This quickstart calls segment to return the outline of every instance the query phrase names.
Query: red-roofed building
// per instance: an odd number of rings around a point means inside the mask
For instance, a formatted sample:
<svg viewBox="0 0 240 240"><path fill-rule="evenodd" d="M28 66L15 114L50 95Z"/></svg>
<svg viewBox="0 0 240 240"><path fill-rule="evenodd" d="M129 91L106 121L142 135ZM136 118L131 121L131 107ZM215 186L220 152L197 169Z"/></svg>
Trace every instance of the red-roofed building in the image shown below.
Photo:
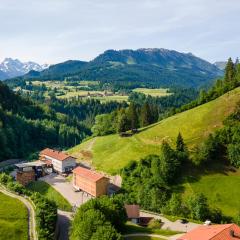
<svg viewBox="0 0 240 240"><path fill-rule="evenodd" d="M140 206L138 205L127 205L126 203L125 208L127 214L128 220L129 220L136 224L139 223L140 219Z"/></svg>
<svg viewBox="0 0 240 240"><path fill-rule="evenodd" d="M91 196L98 197L102 195L106 195L107 193L109 183L109 179L103 175L94 171L82 167L78 167L73 170L73 185L75 189L81 190L91 195Z"/></svg>
<svg viewBox="0 0 240 240"><path fill-rule="evenodd" d="M44 162L48 165L52 164L53 168L53 170L59 173L62 173L69 172L74 168L76 167L76 159L73 157L63 152L47 148L40 152L40 160Z"/></svg>
<svg viewBox="0 0 240 240"><path fill-rule="evenodd" d="M198 227L178 238L178 240L239 240L240 238L240 228L238 225L234 224L224 224L220 225L203 225Z"/></svg>

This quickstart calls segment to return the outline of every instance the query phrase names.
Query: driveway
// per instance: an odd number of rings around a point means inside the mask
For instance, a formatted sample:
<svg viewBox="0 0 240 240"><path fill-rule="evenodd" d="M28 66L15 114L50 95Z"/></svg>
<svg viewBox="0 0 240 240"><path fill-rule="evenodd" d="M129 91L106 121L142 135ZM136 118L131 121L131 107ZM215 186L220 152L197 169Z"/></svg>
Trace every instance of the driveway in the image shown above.
<svg viewBox="0 0 240 240"><path fill-rule="evenodd" d="M149 213L144 211L140 211L140 217L152 217L156 219L160 219L163 223L162 229L167 229L175 231L186 232L187 232L199 226L199 224L194 223L190 222L186 224L181 223L180 219L174 222L173 222L164 217L159 214Z"/></svg>
<svg viewBox="0 0 240 240"><path fill-rule="evenodd" d="M79 206L87 201L92 198L92 197L83 192L75 192L71 182L69 182L63 177L59 175L55 174L50 174L46 176L39 179L46 182L49 184L65 197L69 202L72 206L75 206L79 207Z"/></svg>
<svg viewBox="0 0 240 240"><path fill-rule="evenodd" d="M58 230L57 233L56 239L59 240L68 240L69 238L69 232L70 222L73 218L72 213L67 212L59 210L58 209L58 213L57 230Z"/></svg>

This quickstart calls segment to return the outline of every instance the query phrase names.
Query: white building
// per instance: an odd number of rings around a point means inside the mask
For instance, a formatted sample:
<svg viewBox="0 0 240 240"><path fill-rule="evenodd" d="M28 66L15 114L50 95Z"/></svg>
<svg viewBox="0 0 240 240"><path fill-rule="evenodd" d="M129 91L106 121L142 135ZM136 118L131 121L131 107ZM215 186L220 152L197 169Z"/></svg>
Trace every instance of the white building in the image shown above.
<svg viewBox="0 0 240 240"><path fill-rule="evenodd" d="M63 173L72 171L76 166L76 158L73 157L63 152L47 148L40 152L40 160L45 162L49 165L52 165L54 171L58 172L59 173Z"/></svg>

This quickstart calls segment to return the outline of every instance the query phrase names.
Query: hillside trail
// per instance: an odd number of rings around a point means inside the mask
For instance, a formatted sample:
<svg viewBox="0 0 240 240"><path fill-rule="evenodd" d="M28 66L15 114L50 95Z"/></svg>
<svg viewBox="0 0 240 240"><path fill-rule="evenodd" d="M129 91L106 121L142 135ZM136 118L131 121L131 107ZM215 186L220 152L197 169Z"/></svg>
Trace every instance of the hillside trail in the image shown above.
<svg viewBox="0 0 240 240"><path fill-rule="evenodd" d="M0 192L1 192L6 195L19 200L25 205L28 211L28 235L30 240L36 240L38 239L36 231L35 211L31 203L25 198L19 195L13 193L6 190L0 186Z"/></svg>

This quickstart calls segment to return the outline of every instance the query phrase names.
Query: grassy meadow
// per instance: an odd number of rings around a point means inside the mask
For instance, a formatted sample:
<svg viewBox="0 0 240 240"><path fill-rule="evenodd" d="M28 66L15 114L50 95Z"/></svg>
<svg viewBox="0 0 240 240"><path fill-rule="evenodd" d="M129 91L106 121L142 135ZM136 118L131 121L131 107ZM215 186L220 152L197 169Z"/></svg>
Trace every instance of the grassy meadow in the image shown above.
<svg viewBox="0 0 240 240"><path fill-rule="evenodd" d="M166 140L173 145L179 132L181 133L190 150L196 145L200 143L207 138L210 133L222 126L223 121L234 109L235 105L240 99L240 88L238 88L210 102L192 109L175 115L143 129L137 134L131 137L121 137L117 134L93 138L69 150L69 153L78 158L78 160L90 161L96 169L104 171L114 175L131 160L138 160L150 154L159 154L162 141Z"/></svg>
<svg viewBox="0 0 240 240"><path fill-rule="evenodd" d="M0 239L14 240L18 239L19 240L27 240L28 238L28 213L27 209L23 203L19 200L8 196L0 192Z"/></svg>
<svg viewBox="0 0 240 240"><path fill-rule="evenodd" d="M146 95L150 95L154 97L159 97L168 96L172 94L167 92L169 90L167 89L161 88L157 89L153 88L155 89L143 88L137 88L133 90L135 92L142 93Z"/></svg>
<svg viewBox="0 0 240 240"><path fill-rule="evenodd" d="M34 181L36 182L32 182L26 187L30 190L35 192L39 192L40 194L44 196L50 200L54 201L57 205L60 210L69 211L73 210L69 202L57 191L51 186L47 183L42 181Z"/></svg>
<svg viewBox="0 0 240 240"><path fill-rule="evenodd" d="M235 217L239 214L240 208L240 202L239 198L240 194L240 169L235 172L229 170L218 173L205 174L201 176L197 177L196 176L188 177L183 185L184 187L184 198L187 199L190 194L195 193L202 193L208 197L208 202L210 206L221 209L223 213L229 216Z"/></svg>

